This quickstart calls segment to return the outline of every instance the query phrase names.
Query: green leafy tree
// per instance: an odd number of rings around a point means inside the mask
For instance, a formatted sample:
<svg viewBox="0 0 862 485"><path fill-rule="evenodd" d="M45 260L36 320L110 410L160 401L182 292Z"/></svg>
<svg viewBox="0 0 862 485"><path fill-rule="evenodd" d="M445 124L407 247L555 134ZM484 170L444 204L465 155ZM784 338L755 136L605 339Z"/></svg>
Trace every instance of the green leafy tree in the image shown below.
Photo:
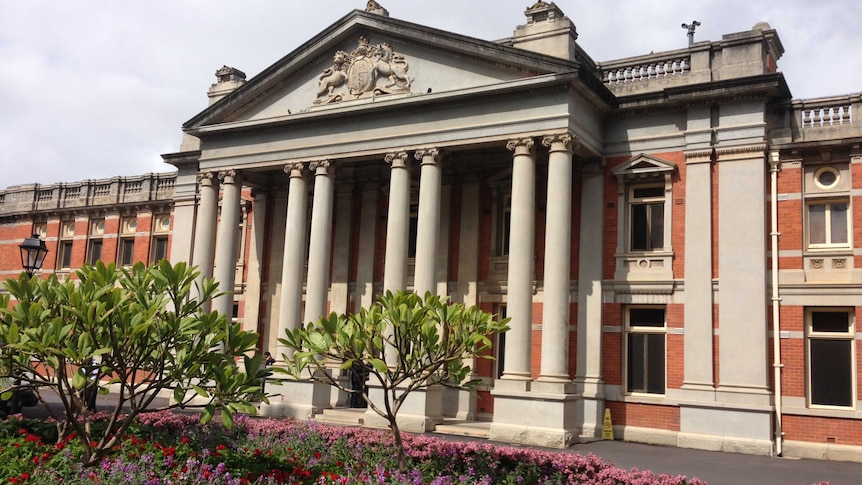
<svg viewBox="0 0 862 485"><path fill-rule="evenodd" d="M141 264L121 269L98 262L96 266L87 266L76 272L77 280L60 281L54 274L47 279L31 278L23 274L17 279L6 280L5 287L17 302L9 309L9 296L0 296L0 335L5 335L4 360L9 368L4 377L19 383L18 388L32 388L58 423L59 440L73 431L84 445L83 464L93 466L108 454L139 413L175 408L198 408L205 423L219 412L225 425L232 426L235 412L255 413L254 400L265 400L259 385L269 372L261 364L262 357L254 351L259 336L227 322L225 315L205 310L205 304L218 294L217 284L212 279L196 285L197 271L183 263L173 265L164 260L149 268ZM98 393L107 394L112 386L116 396L105 425L93 426L93 415L82 398L86 386L98 386ZM52 390L61 400L64 415L58 415L43 397ZM173 396L166 406L157 407L155 397L167 395ZM7 399L14 388L3 393Z"/></svg>
<svg viewBox="0 0 862 485"><path fill-rule="evenodd" d="M488 351L492 347L491 335L508 330L508 319L497 321L494 316L473 307L449 303L448 299L426 293L425 298L404 291L384 294L369 308L349 316L332 314L286 333L279 342L293 352L284 356L284 367L276 370L287 373L294 379L322 382L337 387L347 393L360 394L371 409L386 420L393 434L401 469L406 472L407 462L397 420L398 410L411 392L436 384L462 389L471 389L479 382L468 380L471 369L464 363L467 358L491 358ZM342 369L359 370L379 385L383 393L382 402L373 402L366 390L351 389L333 378L326 368L331 362L340 363Z"/></svg>

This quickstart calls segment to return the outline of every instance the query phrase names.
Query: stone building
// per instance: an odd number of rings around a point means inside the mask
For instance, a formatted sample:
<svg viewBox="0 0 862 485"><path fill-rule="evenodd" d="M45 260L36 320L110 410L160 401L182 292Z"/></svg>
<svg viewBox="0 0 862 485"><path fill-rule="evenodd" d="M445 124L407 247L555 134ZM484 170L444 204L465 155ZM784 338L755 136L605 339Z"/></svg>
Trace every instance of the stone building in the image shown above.
<svg viewBox="0 0 862 485"><path fill-rule="evenodd" d="M250 80L239 70L224 66L209 92L211 105L185 123L181 151L163 156L177 174L142 177L140 200L125 197L131 180L14 187L0 193L0 243L14 244L34 230L45 235L52 251L46 272L63 270L67 240L72 252L69 268L85 261L103 219L102 257L125 263L124 228L135 220L134 259L147 260L159 250L159 214L171 215L169 258L192 262L236 293L214 304L262 334L261 346L280 355L276 339L285 330L329 312L354 312L385 290L431 291L511 318L511 330L498 339L497 360L476 363L480 397L437 388L415 397L401 413L404 430L440 430L452 420L483 422L491 440L556 447L601 437L605 410L610 410L617 439L705 449L859 461L862 440L856 319L862 312L862 216L862 128L854 116L862 104L862 94L795 101L777 64L785 51L776 31L766 24L677 50L597 63L578 45L575 25L554 3L536 2L510 38L489 42L396 19L374 1L365 11L354 10ZM345 397L319 385L296 383L280 387L265 414L322 419L347 406ZM374 415L353 411L358 420L375 426ZM101 185L110 185L104 200L93 198ZM8 276L17 266L4 261L2 269ZM173 183L170 197L158 188Z"/></svg>

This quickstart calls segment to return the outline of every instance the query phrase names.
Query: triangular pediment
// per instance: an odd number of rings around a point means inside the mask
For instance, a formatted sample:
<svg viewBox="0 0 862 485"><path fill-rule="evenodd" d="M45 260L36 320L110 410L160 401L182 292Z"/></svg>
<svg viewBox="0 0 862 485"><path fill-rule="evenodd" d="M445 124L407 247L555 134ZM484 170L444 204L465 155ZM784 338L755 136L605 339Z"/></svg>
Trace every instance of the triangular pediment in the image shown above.
<svg viewBox="0 0 862 485"><path fill-rule="evenodd" d="M674 172L677 168L675 163L654 156L642 153L630 159L616 168L613 173L617 176L632 179L657 177Z"/></svg>
<svg viewBox="0 0 862 485"><path fill-rule="evenodd" d="M366 103L425 96L440 96L472 89L504 89L514 83L546 80L550 76L577 73L578 62L534 53L496 43L463 36L376 14L355 10L185 123L183 128L193 131L203 126L282 119L300 113L331 113L333 108L350 108Z"/></svg>

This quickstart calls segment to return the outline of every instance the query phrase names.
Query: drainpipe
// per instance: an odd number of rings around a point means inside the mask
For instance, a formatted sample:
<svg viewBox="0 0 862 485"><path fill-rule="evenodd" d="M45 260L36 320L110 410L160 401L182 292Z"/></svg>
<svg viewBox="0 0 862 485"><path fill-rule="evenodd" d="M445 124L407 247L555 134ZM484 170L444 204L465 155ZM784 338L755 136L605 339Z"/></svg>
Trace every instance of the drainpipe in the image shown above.
<svg viewBox="0 0 862 485"><path fill-rule="evenodd" d="M783 450L782 407L782 398L781 375L783 365L781 361L780 344L780 303L781 299L779 293L779 241L777 203L777 177L780 170L779 151L772 150L769 155L771 191L770 197L771 213L771 241L772 265L771 277L773 344L774 395L775 415L775 451L777 456L782 456Z"/></svg>

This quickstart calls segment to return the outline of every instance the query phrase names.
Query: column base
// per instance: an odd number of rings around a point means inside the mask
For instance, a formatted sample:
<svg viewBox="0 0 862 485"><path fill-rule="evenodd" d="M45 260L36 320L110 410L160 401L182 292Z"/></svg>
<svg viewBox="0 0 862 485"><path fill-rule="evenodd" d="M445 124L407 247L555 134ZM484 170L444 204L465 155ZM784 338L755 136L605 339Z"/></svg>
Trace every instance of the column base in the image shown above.
<svg viewBox="0 0 862 485"><path fill-rule="evenodd" d="M274 417L292 417L304 420L310 419L315 415L330 407L330 401L332 394L332 386L320 383L307 381L286 381L279 383L267 383L266 389L267 393L276 395L269 398L270 404L262 403L259 410L261 416Z"/></svg>
<svg viewBox="0 0 862 485"><path fill-rule="evenodd" d="M439 424L443 422L443 386L435 385L426 388L413 391L408 395L398 412L396 419L400 430L409 432L420 433L431 431ZM364 422L366 426L380 428L388 428L389 422L369 407L364 416ZM369 398L379 408L383 409L383 389L379 386L369 385Z"/></svg>
<svg viewBox="0 0 862 485"><path fill-rule="evenodd" d="M577 405L581 396L575 392L575 386L571 383L556 383L533 381L524 386L523 381L509 381L497 379L491 392L494 397L494 414L490 429L489 439L494 441L561 449L565 448L577 442L580 432L577 416Z"/></svg>
<svg viewBox="0 0 862 485"><path fill-rule="evenodd" d="M575 390L582 396L577 405L577 420L581 424L580 435L581 441L591 441L601 439L604 418L605 400L604 384L601 380L592 378L582 378L575 381Z"/></svg>

